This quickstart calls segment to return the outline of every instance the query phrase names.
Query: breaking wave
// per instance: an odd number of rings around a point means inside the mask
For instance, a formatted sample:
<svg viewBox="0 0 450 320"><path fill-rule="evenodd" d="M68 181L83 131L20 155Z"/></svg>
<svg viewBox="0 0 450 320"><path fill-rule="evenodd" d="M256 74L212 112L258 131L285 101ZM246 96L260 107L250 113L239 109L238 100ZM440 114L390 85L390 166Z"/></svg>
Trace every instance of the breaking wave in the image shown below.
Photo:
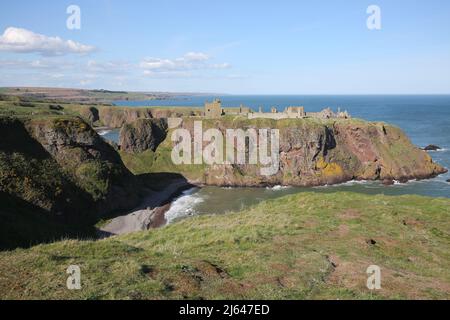
<svg viewBox="0 0 450 320"><path fill-rule="evenodd" d="M97 132L99 134L97 135L104 136L110 133L112 130L101 130Z"/></svg>
<svg viewBox="0 0 450 320"><path fill-rule="evenodd" d="M276 186L270 187L266 187L267 190L277 191L282 190L284 190L292 187L288 186L285 186L277 185Z"/></svg>
<svg viewBox="0 0 450 320"><path fill-rule="evenodd" d="M174 201L171 205L170 209L165 213L165 218L168 224L172 224L175 220L186 217L193 216L196 214L195 207L198 204L203 202L204 198L197 194L198 188L193 188L183 192L181 196Z"/></svg>
<svg viewBox="0 0 450 320"><path fill-rule="evenodd" d="M335 184L330 185L326 184L327 185L312 187L315 188L321 188L338 187L346 186L361 185L368 185L375 182L371 181L365 180L351 180L346 182Z"/></svg>

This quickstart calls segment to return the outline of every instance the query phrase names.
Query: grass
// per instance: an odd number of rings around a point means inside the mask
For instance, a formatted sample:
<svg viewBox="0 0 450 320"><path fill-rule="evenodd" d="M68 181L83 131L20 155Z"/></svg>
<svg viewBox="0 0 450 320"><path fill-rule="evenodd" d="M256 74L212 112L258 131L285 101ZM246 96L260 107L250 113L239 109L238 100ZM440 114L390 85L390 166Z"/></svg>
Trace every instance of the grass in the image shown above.
<svg viewBox="0 0 450 320"><path fill-rule="evenodd" d="M90 123L88 116L90 114L89 109L96 108L100 115L100 120L92 124L98 126L120 127L125 121L127 112L133 112L141 118L147 118L149 113L153 114L157 118L161 117L166 118L171 116L176 117L187 117L195 114L200 115L203 109L192 107L161 107L157 106L151 107L120 107L102 104L98 102L88 103L80 103L64 101L48 101L29 98L24 98L16 96L5 96L0 94L0 116L5 116L23 118L50 117L59 116L79 116L89 123Z"/></svg>
<svg viewBox="0 0 450 320"><path fill-rule="evenodd" d="M333 193L329 194L303 193L264 202L245 211L220 215L200 216L184 220L164 228L96 241L64 241L23 250L0 253L0 298L9 299L259 299L403 299L450 299L450 273L447 268L450 263L450 200L411 196L391 197L379 195L371 196L349 193ZM66 268L74 263L81 268L82 291L70 291L66 289ZM372 292L366 288L367 267L373 264L380 266L382 274L382 290Z"/></svg>

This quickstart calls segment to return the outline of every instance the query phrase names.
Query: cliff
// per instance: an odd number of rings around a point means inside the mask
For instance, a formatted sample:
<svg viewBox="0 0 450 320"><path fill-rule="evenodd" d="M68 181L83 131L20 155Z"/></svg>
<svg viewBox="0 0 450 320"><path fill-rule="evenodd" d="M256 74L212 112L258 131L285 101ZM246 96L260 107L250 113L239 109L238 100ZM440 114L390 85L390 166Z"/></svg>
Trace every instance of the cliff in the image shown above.
<svg viewBox="0 0 450 320"><path fill-rule="evenodd" d="M83 191L88 193L96 205L98 211L108 212L129 207L131 203L137 201L137 197L133 193L134 177L124 165L116 150L102 139L89 125L79 118L48 118L43 120L37 119L30 120L25 125L32 138L36 140L50 155L62 169Z"/></svg>
<svg viewBox="0 0 450 320"><path fill-rule="evenodd" d="M127 152L142 152L149 149L155 151L162 141L166 138L168 126L166 119L140 119L134 122L124 124L122 128L121 128L119 145L121 146L121 150Z"/></svg>
<svg viewBox="0 0 450 320"><path fill-rule="evenodd" d="M171 141L172 130L168 133L167 138L155 152L147 151L133 155L123 155L124 162L132 170L140 173L149 172L163 172L167 171L181 173L193 183L209 185L228 186L257 186L274 185L315 186L340 183L351 180L381 180L387 182L394 180L404 181L412 179L426 179L447 171L433 161L429 155L412 144L406 135L397 127L383 123L373 123L355 119L349 120L288 119L282 120L258 119L250 120L240 117L225 117L217 120L203 120L203 133L210 128L219 129L225 137L225 129L238 128L245 130L266 128L279 129L280 134L279 157L279 170L275 175L269 176L260 175L261 165L226 165L175 165L171 162L170 153L174 145ZM180 126L194 135L194 118L184 119Z"/></svg>
<svg viewBox="0 0 450 320"><path fill-rule="evenodd" d="M124 165L118 153L108 144L85 122L79 118L73 117L18 118L2 117L0 121L0 193L5 200L0 205L0 213L2 217L2 231L11 227L25 234L25 229L20 229L18 215L23 207L24 216L32 216L42 222L47 219L50 225L54 223L63 225L72 224L74 230L78 226L91 226L101 217L114 211L127 209L137 204L138 198L136 191L138 185L135 178ZM16 206L12 205L8 207L6 203L16 203ZM27 235L22 233L23 239L27 239ZM29 236L37 242L38 238Z"/></svg>
<svg viewBox="0 0 450 320"><path fill-rule="evenodd" d="M101 106L90 107L86 106L79 106L77 107L71 106L71 109L82 117L86 121L91 124L97 124L111 128L120 128L127 123L131 123L140 119L166 119L172 117L200 116L204 110L199 108L177 107L171 107L173 108L166 107L160 108L156 107L140 108L121 107Z"/></svg>

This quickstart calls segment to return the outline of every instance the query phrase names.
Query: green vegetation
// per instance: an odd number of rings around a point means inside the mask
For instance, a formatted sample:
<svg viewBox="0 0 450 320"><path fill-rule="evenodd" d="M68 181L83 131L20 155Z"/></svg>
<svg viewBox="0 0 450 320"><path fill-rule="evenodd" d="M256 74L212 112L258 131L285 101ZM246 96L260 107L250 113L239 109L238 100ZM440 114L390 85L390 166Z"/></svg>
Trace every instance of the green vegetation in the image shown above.
<svg viewBox="0 0 450 320"><path fill-rule="evenodd" d="M2 250L20 247L27 247L41 243L58 241L64 239L72 238L76 239L85 238L96 238L96 229L86 224L89 219L85 219L84 224L70 223L66 221L52 217L48 212L40 208L22 200L17 197L12 196L0 191L0 246Z"/></svg>
<svg viewBox="0 0 450 320"><path fill-rule="evenodd" d="M92 228L98 220L117 211L127 210L137 205L139 200L140 183L125 167L116 151L102 139L82 119L71 116L46 116L36 115L31 117L0 117L0 191L4 200L0 201L1 232L0 241L0 249L11 248L59 239L63 236L70 237L83 237L95 235Z"/></svg>
<svg viewBox="0 0 450 320"><path fill-rule="evenodd" d="M389 197L342 193L323 194L304 193L265 202L245 211L223 215L200 216L187 219L163 228L99 241L63 241L48 245L40 245L29 249L0 253L0 297L16 299L36 298L55 299L202 299L319 299L356 299L405 298L450 299L450 255L449 251L450 203L449 199L435 199L416 196ZM82 273L82 291L70 291L66 289L66 268L73 264L80 265ZM380 266L382 274L382 290L372 292L366 288L367 267L374 264Z"/></svg>
<svg viewBox="0 0 450 320"><path fill-rule="evenodd" d="M99 103L110 103L117 100L150 100L171 98L177 94L161 93L129 92L123 91L97 90L68 89L64 88L34 88L30 87L26 88L16 88L13 87L9 88L0 88L0 94L16 96L28 99L35 99L55 101L69 101L76 102Z"/></svg>
<svg viewBox="0 0 450 320"><path fill-rule="evenodd" d="M172 149L170 145L170 139L166 139L158 148L155 152L148 150L142 153L132 154L124 152L120 152L121 158L125 165L133 174L137 175L149 173L178 173L192 180L202 180L207 164L197 165L175 165L171 158Z"/></svg>
<svg viewBox="0 0 450 320"><path fill-rule="evenodd" d="M264 202L250 209L230 214L194 217L160 229L96 241L64 240L60 238L84 239L94 235L94 226L102 225L117 212L121 213L136 205L145 188L162 191L171 179L187 178L200 183L212 176L219 182L230 177L220 172L208 171L205 165L174 165L171 159L171 130L155 152L149 150L139 153L118 152L92 131L90 125L117 127L139 118L160 118L189 116L182 125L189 129L201 108L121 108L108 105L45 101L30 97L0 96L0 242L2 249L25 247L42 242L58 242L0 253L0 299L185 299L311 299L450 298L450 251L450 200L410 196L397 197L371 196L347 193L305 193ZM408 175L404 163L425 165L419 175L426 177L432 164L429 156L413 146L400 129L382 124L371 124L355 119L346 120L290 119L281 120L255 119L229 115L219 119L203 119L203 128L278 128L290 138L285 143L309 146L304 150L311 153L311 163L302 168L331 179L361 169L367 178L377 177L377 166L359 164L375 158L383 159L383 170ZM82 291L66 290L66 268L74 263L82 269ZM374 264L382 269L382 291L369 291L366 287L367 267ZM341 150L326 139L329 128L342 127L334 137L345 147ZM292 170L283 172L285 177L296 177L299 163L292 162ZM253 174L237 168L235 172L237 182ZM95 101L105 94L120 95L124 92L91 92ZM253 183L258 183L261 179L255 174Z"/></svg>

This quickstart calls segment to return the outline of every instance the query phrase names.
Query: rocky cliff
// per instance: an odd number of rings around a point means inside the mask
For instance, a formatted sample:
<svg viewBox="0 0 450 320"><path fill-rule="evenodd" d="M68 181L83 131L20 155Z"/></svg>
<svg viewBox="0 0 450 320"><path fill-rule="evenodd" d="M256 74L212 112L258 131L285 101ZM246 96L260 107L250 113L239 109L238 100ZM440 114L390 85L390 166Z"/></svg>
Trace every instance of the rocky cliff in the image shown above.
<svg viewBox="0 0 450 320"><path fill-rule="evenodd" d="M122 107L100 106L93 107L83 106L74 109L84 120L91 124L97 123L95 124L106 126L110 128L120 128L124 125L140 119L166 119L172 117L200 116L204 110L200 108L192 108L178 107L170 108L166 107L162 108L153 107L149 108L132 108Z"/></svg>
<svg viewBox="0 0 450 320"><path fill-rule="evenodd" d="M120 131L120 138L119 145L121 146L121 150L125 152L142 152L149 149L155 151L162 141L166 140L167 131L168 127L166 119L141 119L134 122L125 124Z"/></svg>
<svg viewBox="0 0 450 320"><path fill-rule="evenodd" d="M0 187L0 191L4 192L46 211L49 216L57 217L68 220L79 220L122 209L128 208L136 203L138 199L135 190L136 183L133 176L123 164L121 159L117 152L99 136L95 132L88 124L79 118L73 117L48 117L42 118L19 119L15 118L0 118Z"/></svg>
<svg viewBox="0 0 450 320"><path fill-rule="evenodd" d="M447 171L433 161L429 155L412 144L406 135L397 127L383 123L372 123L356 119L348 120L334 120L294 119L278 120L260 119L250 120L238 117L233 118L227 117L217 120L203 120L203 132L210 128L217 128L224 134L227 129L236 128L245 129L279 129L280 135L279 158L279 171L273 176L261 176L260 165L177 165L169 164L171 151L174 144L170 141L171 131L168 137L147 161L148 165L145 170L150 171L174 171L184 174L192 183L223 186L256 186L275 185L314 186L339 183L351 180L380 180L387 183L395 180L426 179ZM180 127L188 130L193 137L194 119L183 119ZM143 155L149 157L148 153L136 154L142 172ZM133 159L127 156L126 163L131 168L136 167Z"/></svg>

